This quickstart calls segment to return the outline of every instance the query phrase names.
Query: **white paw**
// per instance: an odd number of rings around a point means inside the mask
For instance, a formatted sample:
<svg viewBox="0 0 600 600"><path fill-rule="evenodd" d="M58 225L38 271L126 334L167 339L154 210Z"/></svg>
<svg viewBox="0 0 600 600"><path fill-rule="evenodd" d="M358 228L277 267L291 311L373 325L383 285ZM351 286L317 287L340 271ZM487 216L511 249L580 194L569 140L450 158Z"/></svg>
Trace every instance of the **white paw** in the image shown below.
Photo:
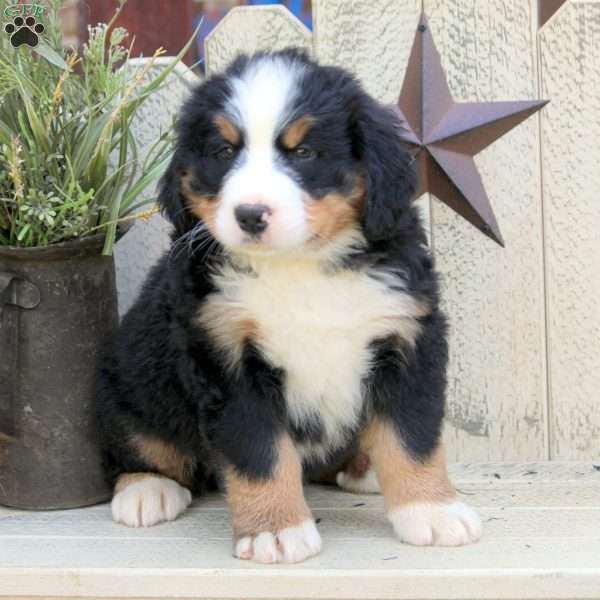
<svg viewBox="0 0 600 600"><path fill-rule="evenodd" d="M471 508L461 502L456 501L448 504L420 503L411 504L392 510L387 514L399 539L410 544L422 546L426 545L457 546L475 542L481 537L482 529L480 518Z"/></svg>
<svg viewBox="0 0 600 600"><path fill-rule="evenodd" d="M191 492L176 482L168 478L156 476L149 476L142 480L132 483L113 497L111 508L114 521L133 527L148 527L164 521L172 521L188 507L192 499Z"/></svg>
<svg viewBox="0 0 600 600"><path fill-rule="evenodd" d="M341 488L354 493L380 493L380 486L374 469L370 467L363 477L357 478L344 471L338 472L336 479L337 484Z"/></svg>
<svg viewBox="0 0 600 600"><path fill-rule="evenodd" d="M262 532L255 536L247 536L239 539L235 545L234 554L237 558L256 561L262 563L297 563L319 553L321 549L321 539L313 519L302 522L300 526L283 529L276 533Z"/></svg>

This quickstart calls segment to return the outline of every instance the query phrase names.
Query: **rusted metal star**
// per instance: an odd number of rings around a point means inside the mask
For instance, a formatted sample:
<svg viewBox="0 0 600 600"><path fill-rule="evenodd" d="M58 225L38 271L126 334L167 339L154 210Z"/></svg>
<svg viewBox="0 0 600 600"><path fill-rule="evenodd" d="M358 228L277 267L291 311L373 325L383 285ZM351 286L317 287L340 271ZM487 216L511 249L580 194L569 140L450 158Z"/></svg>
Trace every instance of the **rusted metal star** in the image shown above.
<svg viewBox="0 0 600 600"><path fill-rule="evenodd" d="M566 0L538 0L538 29L542 27L566 2Z"/></svg>
<svg viewBox="0 0 600 600"><path fill-rule="evenodd" d="M500 137L543 107L548 101L522 101L467 103L455 103L451 95L441 61L425 16L422 14L414 41L401 93L396 108L404 122L404 129L401 133L416 161L419 178L417 198L428 191L500 245L504 245L498 225L473 157Z"/></svg>

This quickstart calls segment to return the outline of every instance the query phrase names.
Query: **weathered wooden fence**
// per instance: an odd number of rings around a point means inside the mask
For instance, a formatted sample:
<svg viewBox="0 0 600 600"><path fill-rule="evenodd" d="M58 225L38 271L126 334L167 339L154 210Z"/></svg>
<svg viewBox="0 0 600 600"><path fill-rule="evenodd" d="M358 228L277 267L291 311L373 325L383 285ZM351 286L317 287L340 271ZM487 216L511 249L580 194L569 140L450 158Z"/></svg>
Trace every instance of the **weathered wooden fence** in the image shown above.
<svg viewBox="0 0 600 600"><path fill-rule="evenodd" d="M321 63L340 65L358 74L367 90L386 103L398 98L420 11L425 10L456 101L482 101L549 98L552 104L475 157L503 233L507 248L501 249L435 199L425 197L420 200L430 230L432 247L443 278L444 304L451 321L451 358L446 436L449 458L460 462L600 459L600 0L569 1L539 30L536 0L313 0L314 34L280 6L233 9L206 41L207 73L213 73L225 67L238 52L294 46L306 47ZM149 267L166 248L168 227L158 215L147 223L139 222L119 244L117 257L121 310L129 307ZM166 126L194 79L180 68L159 100L149 107L139 126L141 142L150 140L159 125Z"/></svg>

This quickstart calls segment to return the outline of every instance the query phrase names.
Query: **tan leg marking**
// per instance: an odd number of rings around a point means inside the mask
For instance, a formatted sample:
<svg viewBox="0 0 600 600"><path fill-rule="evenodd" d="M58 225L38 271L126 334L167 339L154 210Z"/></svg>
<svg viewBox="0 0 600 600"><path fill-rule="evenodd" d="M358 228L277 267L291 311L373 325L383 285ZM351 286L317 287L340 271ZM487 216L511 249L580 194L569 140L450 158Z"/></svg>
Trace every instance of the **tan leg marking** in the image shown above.
<svg viewBox="0 0 600 600"><path fill-rule="evenodd" d="M389 425L375 418L368 426L362 436L361 445L367 452L376 470L385 501L386 510L390 510L404 504L415 502L448 502L454 500L456 493L447 475L444 453L441 445L435 450L428 461L421 463L412 459L402 447L397 434Z"/></svg>
<svg viewBox="0 0 600 600"><path fill-rule="evenodd" d="M251 481L237 474L233 468L227 467L225 477L228 501L232 517L234 531L237 537L256 534L263 531L275 531L291 526L295 526L312 516L304 498L300 460L291 440L285 435L278 444L278 458L272 478L262 481Z"/></svg>
<svg viewBox="0 0 600 600"><path fill-rule="evenodd" d="M399 538L403 541L417 545L434 545L455 546L477 541L481 535L481 523L478 514L457 499L455 490L448 477L443 449L440 444L425 462L416 461L404 450L398 436L390 424L374 419L366 429L362 437L362 446L367 451L375 469L384 497L386 511Z"/></svg>
<svg viewBox="0 0 600 600"><path fill-rule="evenodd" d="M155 436L151 436L142 434L135 434L131 439L131 444L138 454L141 459L150 467L156 468L162 475L175 480L183 485L191 485L195 466L195 462L191 457L183 455L179 451L173 444L166 442Z"/></svg>
<svg viewBox="0 0 600 600"><path fill-rule="evenodd" d="M119 477L115 486L115 491L111 506L113 521L132 527L148 527L164 521L172 521L185 510L191 502L191 493L172 479L151 473L126 473Z"/></svg>
<svg viewBox="0 0 600 600"><path fill-rule="evenodd" d="M299 562L320 551L321 541L310 511L304 499L302 480L302 467L296 450L287 434L281 438L277 447L278 457L272 477L263 481L251 481L241 476L231 467L225 469L225 480L234 533L234 552L237 557L265 563L280 562Z"/></svg>

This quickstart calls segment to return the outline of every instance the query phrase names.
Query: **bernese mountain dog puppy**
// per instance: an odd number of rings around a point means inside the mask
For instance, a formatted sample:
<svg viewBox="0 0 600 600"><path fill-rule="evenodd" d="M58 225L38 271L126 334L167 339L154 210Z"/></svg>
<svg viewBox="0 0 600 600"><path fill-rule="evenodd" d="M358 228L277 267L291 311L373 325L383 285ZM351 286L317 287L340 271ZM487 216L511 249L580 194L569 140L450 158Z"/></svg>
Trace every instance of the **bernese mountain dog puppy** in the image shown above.
<svg viewBox="0 0 600 600"><path fill-rule="evenodd" d="M147 526L177 518L191 502L191 493L216 483L224 488L232 519L234 556L265 563L301 561L320 552L322 541L303 495L303 482L336 475L339 486L354 491L382 491L387 514L399 539L415 545L460 545L478 540L481 530L479 517L459 500L449 480L440 439L444 408L448 327L439 306L437 280L425 234L413 201L416 182L410 156L399 138L397 116L370 97L350 74L339 68L318 65L298 50L240 56L225 72L202 82L183 106L177 124L177 142L172 161L161 183L159 203L174 227L172 248L150 272L142 291L110 343L99 370L98 415L108 476L114 485L113 520L129 526Z"/></svg>

